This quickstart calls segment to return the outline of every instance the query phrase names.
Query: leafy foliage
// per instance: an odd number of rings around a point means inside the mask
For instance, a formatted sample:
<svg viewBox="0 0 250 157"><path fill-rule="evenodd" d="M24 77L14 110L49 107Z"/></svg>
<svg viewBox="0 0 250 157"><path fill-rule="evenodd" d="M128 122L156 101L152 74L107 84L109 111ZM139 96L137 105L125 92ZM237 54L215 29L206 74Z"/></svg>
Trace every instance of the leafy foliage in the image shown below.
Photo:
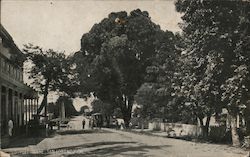
<svg viewBox="0 0 250 157"><path fill-rule="evenodd" d="M92 110L93 113L101 113L104 118L108 124L109 125L110 118L114 115L114 108L116 107L112 106L112 104L105 103L98 99L95 99L95 100L91 102Z"/></svg>
<svg viewBox="0 0 250 157"><path fill-rule="evenodd" d="M211 113L218 112L222 107L226 107L231 115L235 117L239 112L240 106L245 103L249 96L247 92L249 88L249 41L246 41L247 37L249 39L249 9L250 3L246 1L230 1L208 0L204 1L194 0L178 0L176 3L176 7L177 11L184 13L182 17L183 21L181 25L183 32L185 46L185 50L183 59L184 69L182 74L183 78L183 82L180 87L182 93L187 94L190 100L194 102L200 109L201 106L201 115L211 115ZM234 127L232 130L236 130ZM217 104L222 104L222 106Z"/></svg>
<svg viewBox="0 0 250 157"><path fill-rule="evenodd" d="M157 51L156 55L152 59L152 64L145 69L147 74L145 77L145 83L137 90L136 100L138 104L142 106L142 117L148 116L151 118L163 118L167 119L171 121L177 117L176 110L179 107L173 103L173 94L174 88L173 90L172 85L175 79L174 74L176 70L176 66L178 58L180 54L176 47L179 40L179 36L172 33L172 32L167 31L163 32L159 35L158 41L159 43L157 47Z"/></svg>
<svg viewBox="0 0 250 157"><path fill-rule="evenodd" d="M99 24L95 24L90 31L90 32L83 35L81 41L81 50L75 54L75 62L80 84L83 94L94 92L95 96L96 96L105 103L112 104L120 108L123 114L125 125L128 126L131 115L132 106L134 102L134 96L137 90L144 81L144 79L146 72L146 67L152 64L151 58L157 53L157 50L161 42L161 35L163 32L160 27L152 22L147 12L143 12L138 9L133 11L128 15L124 12L111 13L108 18L103 19Z"/></svg>
<svg viewBox="0 0 250 157"><path fill-rule="evenodd" d="M43 50L41 47L32 45L33 44L27 44L29 45L25 45L24 52L26 52L27 58L27 60L31 61L32 66L30 70L29 71L29 76L33 82L32 83L44 96L44 98L42 102L42 104L39 109L40 113L42 109L47 103L47 96L49 91L55 91L68 94L68 95L73 96L72 88L76 84L72 81L73 75L71 68L71 64L68 59L63 52L59 53L51 49L47 50Z"/></svg>

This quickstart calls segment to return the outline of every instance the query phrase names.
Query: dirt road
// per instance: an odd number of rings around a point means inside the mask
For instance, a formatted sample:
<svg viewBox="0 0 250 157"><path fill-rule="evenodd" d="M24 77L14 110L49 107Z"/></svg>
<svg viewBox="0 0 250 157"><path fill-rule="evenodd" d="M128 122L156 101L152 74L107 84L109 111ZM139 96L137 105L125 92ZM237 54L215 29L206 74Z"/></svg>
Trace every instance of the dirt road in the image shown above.
<svg viewBox="0 0 250 157"><path fill-rule="evenodd" d="M81 132L80 128L72 134L57 135L51 138L47 138L43 139L32 145L6 149L4 151L9 152L14 156L28 157L32 156L37 157L99 157L107 156L114 157L124 157L122 156L131 157L135 156L138 157L148 156L157 157L245 157L246 152L236 148L230 147L226 145L221 145L198 143L168 138L151 136L132 133L118 130L104 129L100 130L92 131ZM81 118L77 117L79 118L74 119L74 125L78 125L78 124Z"/></svg>

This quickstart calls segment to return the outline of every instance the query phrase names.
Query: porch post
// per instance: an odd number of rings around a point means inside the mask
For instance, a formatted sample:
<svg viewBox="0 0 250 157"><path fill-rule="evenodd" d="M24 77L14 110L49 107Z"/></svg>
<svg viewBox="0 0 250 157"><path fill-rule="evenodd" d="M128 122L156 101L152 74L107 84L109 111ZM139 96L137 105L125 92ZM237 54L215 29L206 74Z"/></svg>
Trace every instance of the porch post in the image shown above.
<svg viewBox="0 0 250 157"><path fill-rule="evenodd" d="M9 101L8 97L9 93L8 95L9 91L9 90L6 86L5 90L6 88L5 94L5 98L6 112L5 110L6 114L6 123L5 121L6 125L7 125L9 118L9 113L10 115L9 110ZM5 131L6 131L6 130L5 129Z"/></svg>
<svg viewBox="0 0 250 157"><path fill-rule="evenodd" d="M36 107L37 116L39 114L38 111L38 106L39 108L38 103L38 98L36 98L36 105L37 109Z"/></svg>
<svg viewBox="0 0 250 157"><path fill-rule="evenodd" d="M23 127L24 123L24 96L22 93L21 98L21 121L23 122L21 122Z"/></svg>
<svg viewBox="0 0 250 157"><path fill-rule="evenodd" d="M27 126L28 118L28 113L27 115L28 110L27 99L25 99L25 123Z"/></svg>
<svg viewBox="0 0 250 157"><path fill-rule="evenodd" d="M30 99L28 99L28 121L30 121L30 116L31 108L30 103Z"/></svg>

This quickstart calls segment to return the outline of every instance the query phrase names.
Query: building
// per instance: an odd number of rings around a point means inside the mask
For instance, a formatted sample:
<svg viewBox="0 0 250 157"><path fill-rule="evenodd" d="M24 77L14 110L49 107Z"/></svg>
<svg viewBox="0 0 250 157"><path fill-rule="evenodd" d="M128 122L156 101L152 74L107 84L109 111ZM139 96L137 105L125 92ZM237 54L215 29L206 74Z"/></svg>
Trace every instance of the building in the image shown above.
<svg viewBox="0 0 250 157"><path fill-rule="evenodd" d="M8 121L11 119L14 125L13 130L13 136L17 136L24 131L27 125L29 120L33 118L32 114L36 114L36 111L38 107L38 95L36 91L28 85L24 84L23 79L23 64L25 60L25 56L19 49L15 44L11 36L1 24L0 26L0 107L0 114L1 122L0 120L1 130L1 139L0 143L2 147L7 144L9 140L8 129Z"/></svg>

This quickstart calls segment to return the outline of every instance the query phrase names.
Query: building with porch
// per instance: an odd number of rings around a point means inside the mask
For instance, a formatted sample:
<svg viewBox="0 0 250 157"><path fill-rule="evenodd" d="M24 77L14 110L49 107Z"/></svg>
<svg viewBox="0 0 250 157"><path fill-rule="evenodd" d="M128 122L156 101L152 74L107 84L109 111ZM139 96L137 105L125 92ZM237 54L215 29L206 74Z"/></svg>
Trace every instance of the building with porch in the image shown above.
<svg viewBox="0 0 250 157"><path fill-rule="evenodd" d="M23 64L25 60L25 56L19 49L15 44L11 36L1 24L0 26L0 118L1 134L0 143L2 148L7 145L10 138L8 132L8 121L11 119L13 122L13 136L16 136L24 132L29 120L30 120L34 117L32 115L36 113L38 106L38 93L32 88L23 82Z"/></svg>

